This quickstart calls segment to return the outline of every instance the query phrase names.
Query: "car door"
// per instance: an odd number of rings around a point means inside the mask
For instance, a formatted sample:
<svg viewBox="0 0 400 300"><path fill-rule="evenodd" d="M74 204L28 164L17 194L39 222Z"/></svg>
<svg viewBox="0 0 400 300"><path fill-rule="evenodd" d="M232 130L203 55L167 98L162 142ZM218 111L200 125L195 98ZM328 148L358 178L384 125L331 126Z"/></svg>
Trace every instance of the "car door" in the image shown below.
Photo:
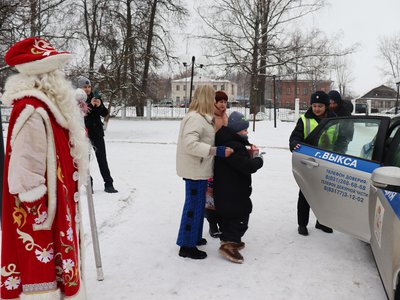
<svg viewBox="0 0 400 300"><path fill-rule="evenodd" d="M292 170L296 181L320 223L345 233L350 234L369 243L371 236L369 221L369 205L370 179L372 171L379 166L383 158L384 144L389 125L390 119L386 117L353 116L349 117L324 119L310 135L299 149L293 151L292 160Z"/></svg>
<svg viewBox="0 0 400 300"><path fill-rule="evenodd" d="M370 214L371 246L375 260L389 299L393 299L400 300L400 275L400 191L400 121L392 125L386 141L386 148L384 163L384 167L378 168L372 173L371 181L372 185L370 199Z"/></svg>

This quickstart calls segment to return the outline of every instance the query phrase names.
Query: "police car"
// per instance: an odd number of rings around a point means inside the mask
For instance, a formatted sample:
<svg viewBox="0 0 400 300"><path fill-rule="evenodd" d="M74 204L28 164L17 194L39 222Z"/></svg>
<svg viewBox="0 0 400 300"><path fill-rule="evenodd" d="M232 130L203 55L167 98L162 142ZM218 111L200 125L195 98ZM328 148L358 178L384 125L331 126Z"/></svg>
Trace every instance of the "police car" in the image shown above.
<svg viewBox="0 0 400 300"><path fill-rule="evenodd" d="M292 169L296 181L309 203L320 223L353 236L370 244L388 299L393 300L400 300L400 129L400 117L394 118L375 116L352 116L322 120L318 126L307 138L300 148L294 151L292 157ZM332 137L329 139L323 138L328 134Z"/></svg>

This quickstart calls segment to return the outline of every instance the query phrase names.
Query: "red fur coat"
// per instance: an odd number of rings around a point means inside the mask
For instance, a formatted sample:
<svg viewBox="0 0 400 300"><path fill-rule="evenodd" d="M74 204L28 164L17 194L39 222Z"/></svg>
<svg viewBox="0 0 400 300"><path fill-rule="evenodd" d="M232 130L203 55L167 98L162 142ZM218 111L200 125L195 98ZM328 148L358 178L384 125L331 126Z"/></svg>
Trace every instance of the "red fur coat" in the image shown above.
<svg viewBox="0 0 400 300"><path fill-rule="evenodd" d="M50 104L45 96L41 98L39 93L39 97L26 96L14 102L9 124L6 149L3 190L2 241L1 274L1 299L55 299L86 299L82 282L80 248L80 222L78 180L79 176L70 153L69 133L65 120L55 106ZM32 165L35 159L35 154L13 146L24 142L29 143L30 149L46 149L43 161L44 167L32 175L40 178L38 186L32 186L32 178L27 180L30 184L23 193L11 193L13 183L9 182L10 167L10 160L17 160L27 170L27 174L20 174L20 180L25 181L24 177L32 171ZM19 141L22 130L29 131L29 121L39 117L43 120L42 126L39 130L44 138L45 145L38 145L39 142Z"/></svg>

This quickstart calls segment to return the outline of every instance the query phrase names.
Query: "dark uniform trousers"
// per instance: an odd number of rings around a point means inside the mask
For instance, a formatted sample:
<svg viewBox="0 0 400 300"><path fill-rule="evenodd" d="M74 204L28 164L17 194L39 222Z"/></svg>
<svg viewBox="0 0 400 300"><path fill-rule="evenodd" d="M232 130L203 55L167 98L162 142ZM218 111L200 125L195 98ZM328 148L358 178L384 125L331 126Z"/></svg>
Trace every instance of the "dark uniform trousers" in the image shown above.
<svg viewBox="0 0 400 300"><path fill-rule="evenodd" d="M309 221L310 206L309 205L305 197L301 191L300 189L299 194L297 206L297 210L298 224L300 226L307 226Z"/></svg>
<svg viewBox="0 0 400 300"><path fill-rule="evenodd" d="M90 138L91 143L94 149L97 160L101 174L105 183L105 185L113 183L113 179L110 174L110 172L107 161L106 154L106 150L105 146L104 137L100 136L102 137L94 137Z"/></svg>

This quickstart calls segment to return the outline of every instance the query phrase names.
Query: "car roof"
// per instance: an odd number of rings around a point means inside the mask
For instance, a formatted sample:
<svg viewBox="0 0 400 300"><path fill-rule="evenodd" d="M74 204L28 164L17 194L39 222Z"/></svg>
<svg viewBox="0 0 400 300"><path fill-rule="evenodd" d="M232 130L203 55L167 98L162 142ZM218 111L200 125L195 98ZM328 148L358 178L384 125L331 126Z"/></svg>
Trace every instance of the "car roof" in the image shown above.
<svg viewBox="0 0 400 300"><path fill-rule="evenodd" d="M393 123L400 121L400 114L397 115L391 118L391 124L395 124Z"/></svg>

